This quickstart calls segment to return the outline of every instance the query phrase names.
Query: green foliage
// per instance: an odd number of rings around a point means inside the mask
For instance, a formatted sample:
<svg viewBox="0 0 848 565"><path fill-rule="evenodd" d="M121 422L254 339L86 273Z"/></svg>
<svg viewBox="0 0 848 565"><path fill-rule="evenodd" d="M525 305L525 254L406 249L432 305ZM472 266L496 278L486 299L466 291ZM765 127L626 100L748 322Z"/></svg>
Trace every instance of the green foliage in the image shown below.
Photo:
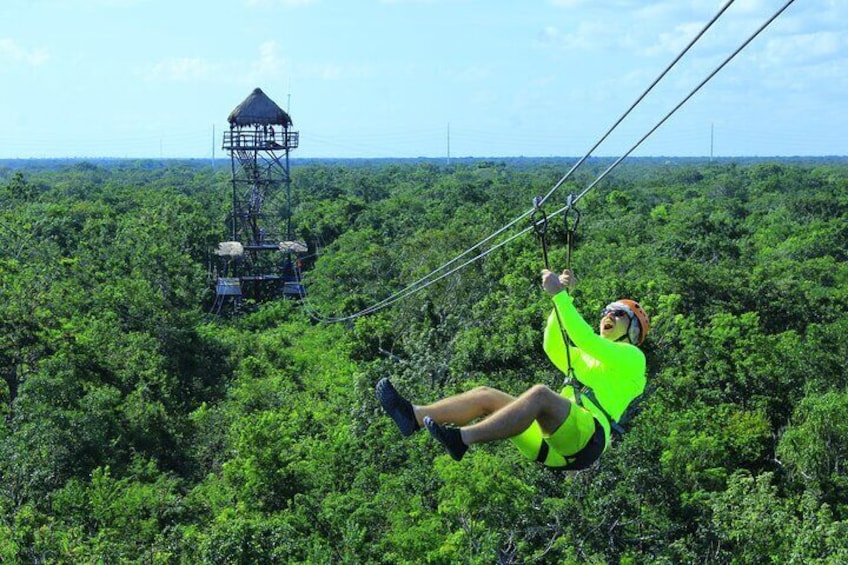
<svg viewBox="0 0 848 565"><path fill-rule="evenodd" d="M832 502L844 504L843 494L848 486L848 477L843 471L848 453L848 393L831 391L821 394L803 398L794 409L793 426L784 433L778 446L778 455L796 479L824 493L825 497Z"/></svg>
<svg viewBox="0 0 848 565"><path fill-rule="evenodd" d="M505 161L308 163L293 167L294 229L318 254L306 274L308 300L270 302L231 320L208 317L207 257L226 228L228 172L188 163L125 162L0 170L0 504L0 563L563 563L842 563L848 561L848 480L845 473L848 439L848 169L843 161L719 163L634 161L623 166L578 204L582 213L573 260L579 281L575 302L591 324L602 305L617 297L635 297L651 314L652 330L645 347L649 387L624 436L614 442L598 466L579 474L554 474L525 461L507 442L475 447L457 464L422 432L403 441L374 398L375 381L387 375L415 402L423 403L482 384L517 394L538 381L557 387L562 379L541 351L541 332L550 304L538 287L541 247L529 234L370 315L329 324L380 302L433 272L529 209L533 196L545 194L571 164L556 160ZM591 158L549 203L557 208L610 164ZM549 260L555 270L566 261L562 218L549 218Z"/></svg>
<svg viewBox="0 0 848 565"><path fill-rule="evenodd" d="M833 564L844 561L848 555L848 544L844 535L848 523L835 519L829 506L820 502L813 494L807 492L799 496L782 497L774 483L774 476L771 472L752 477L747 471L738 471L733 475L726 491L715 496L712 501L714 513L713 522L717 534L732 563L810 563Z"/></svg>

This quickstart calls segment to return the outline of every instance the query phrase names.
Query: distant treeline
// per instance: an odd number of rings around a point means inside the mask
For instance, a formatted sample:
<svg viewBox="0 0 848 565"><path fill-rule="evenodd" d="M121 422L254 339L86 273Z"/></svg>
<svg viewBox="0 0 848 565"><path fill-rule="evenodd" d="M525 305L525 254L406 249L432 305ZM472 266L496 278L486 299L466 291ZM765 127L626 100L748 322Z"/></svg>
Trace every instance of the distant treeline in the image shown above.
<svg viewBox="0 0 848 565"><path fill-rule="evenodd" d="M229 155L223 154L216 158L175 158L161 159L139 158L0 158L0 178L6 177L12 171L59 171L76 165L87 164L109 169L154 168L202 168L214 166L223 170L230 167ZM293 153L291 159L291 166L322 165L330 167L369 167L389 165L413 166L419 164L430 164L442 167L469 165L488 162L505 164L516 170L531 169L540 165L552 165L562 167L563 175L580 157L434 157L400 158L385 157L377 158L302 158ZM682 157L666 156L644 157L628 157L620 167L625 171L630 165L649 166L666 165L696 167L712 164L731 164L748 166L763 163L781 163L809 167L825 165L848 165L848 156L833 156L732 157ZM618 157L588 157L586 163L607 167L616 161Z"/></svg>

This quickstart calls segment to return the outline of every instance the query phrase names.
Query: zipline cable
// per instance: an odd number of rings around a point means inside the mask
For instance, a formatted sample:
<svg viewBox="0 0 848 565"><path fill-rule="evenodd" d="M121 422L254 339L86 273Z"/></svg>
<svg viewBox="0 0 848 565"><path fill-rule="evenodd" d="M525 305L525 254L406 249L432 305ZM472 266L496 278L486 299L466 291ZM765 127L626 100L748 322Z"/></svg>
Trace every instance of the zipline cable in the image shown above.
<svg viewBox="0 0 848 565"><path fill-rule="evenodd" d="M686 46L638 97L601 137L571 168L549 191L545 196L536 202L534 208L527 211L504 227L425 276L407 286L413 287L438 272L443 270L525 218L546 202L579 167L609 136L621 123L642 101L653 89L714 24L736 0L728 0L725 4Z"/></svg>
<svg viewBox="0 0 848 565"><path fill-rule="evenodd" d="M680 60L700 39L708 30L723 14L733 3L736 0L729 0L719 11L701 30L648 87L631 105L613 124L603 135L572 167L550 190L547 194L538 201L537 207L541 207L550 197L575 171L607 138L620 124L642 101L652 90Z"/></svg>
<svg viewBox="0 0 848 565"><path fill-rule="evenodd" d="M684 98L631 147L577 195L569 198L567 204L554 212L554 216L568 211L660 127L748 45L796 0L786 0L788 1L767 20ZM417 284L450 265L480 246L483 242L472 247L456 258L393 295L359 312L343 317L317 317L310 313L317 320L327 322L338 322L349 321L378 311L410 295L421 291L484 257L536 228L535 223L523 229L485 251L480 253L456 267L421 285L416 287ZM490 240L533 212L535 206L484 241ZM575 165L545 197L546 200L576 168ZM726 6L721 9L722 13L733 0L730 0ZM616 122L617 127L623 117Z"/></svg>
<svg viewBox="0 0 848 565"><path fill-rule="evenodd" d="M787 2L764 23L759 28L704 79L635 144L624 154L620 157L598 177L564 207L554 213L561 213L568 210L571 206L576 203L619 164L624 159L628 156L662 125L679 109L687 102L707 83L744 49L796 0L787 0Z"/></svg>
<svg viewBox="0 0 848 565"><path fill-rule="evenodd" d="M461 253L446 263L420 278L401 290L377 303L354 314L342 317L327 317L316 313L308 304L308 297L304 297L305 308L313 319L320 322L333 323L347 321L379 310L408 295L422 290L434 282L425 284L419 288L415 288L428 279L471 253L476 249L507 230L532 213L532 209L527 211L497 231ZM470 264L466 261L460 268ZM470 262L476 261L480 256L474 258ZM298 277L298 284L302 283ZM450 275L456 271L450 271Z"/></svg>
<svg viewBox="0 0 848 565"><path fill-rule="evenodd" d="M688 101L735 57L792 4L796 0L787 0L787 2L765 22L704 79L685 97L676 105L626 152L615 161L581 192L569 200L566 205L555 211L552 215L564 214L568 211L593 188L611 172L628 156L636 149ZM515 234L509 241L534 229L534 224Z"/></svg>
<svg viewBox="0 0 848 565"><path fill-rule="evenodd" d="M446 263L408 285L402 290L362 311L362 315L378 310L384 305L390 304L397 297L416 287L441 271L449 267L464 257L510 228L531 214L553 195L577 169L607 138L620 124L642 101L665 76L682 58L689 50L724 13L731 6L735 0L729 0L719 11L656 78L648 87L613 124L593 146L576 162L566 174L561 177L543 198L537 200L533 208L526 211L511 222ZM345 320L349 317L339 318L330 318L322 317L312 312L312 317L320 321L331 322Z"/></svg>
<svg viewBox="0 0 848 565"><path fill-rule="evenodd" d="M611 172L628 156L636 149L688 101L735 57L792 4L796 0L787 0L785 4L765 22L704 79L685 97L676 105L626 152L615 161L581 192L569 200L566 205L555 211L552 215L564 214L568 211L593 188ZM534 224L515 234L509 241L534 229Z"/></svg>

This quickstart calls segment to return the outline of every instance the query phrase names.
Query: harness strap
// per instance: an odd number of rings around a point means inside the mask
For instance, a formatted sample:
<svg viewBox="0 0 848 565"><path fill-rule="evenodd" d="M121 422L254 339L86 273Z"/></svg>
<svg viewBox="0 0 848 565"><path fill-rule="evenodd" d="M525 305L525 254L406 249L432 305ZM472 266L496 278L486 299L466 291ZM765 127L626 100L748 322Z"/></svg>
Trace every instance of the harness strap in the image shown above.
<svg viewBox="0 0 848 565"><path fill-rule="evenodd" d="M610 425L610 428L622 435L625 431L611 415L610 415L599 401L592 388L585 385L576 380L571 383L574 388L576 402L580 406L585 407L581 398L587 398L595 407L599 409Z"/></svg>
<svg viewBox="0 0 848 565"><path fill-rule="evenodd" d="M548 457L550 448L547 442L543 438L540 448L539 452L536 458L536 462L544 464Z"/></svg>

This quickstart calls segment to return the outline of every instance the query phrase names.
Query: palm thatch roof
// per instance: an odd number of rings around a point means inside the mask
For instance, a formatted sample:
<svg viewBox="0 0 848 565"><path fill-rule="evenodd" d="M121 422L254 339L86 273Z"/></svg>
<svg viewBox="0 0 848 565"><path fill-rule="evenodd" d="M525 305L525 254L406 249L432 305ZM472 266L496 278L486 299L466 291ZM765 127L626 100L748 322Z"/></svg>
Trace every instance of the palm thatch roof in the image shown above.
<svg viewBox="0 0 848 565"><path fill-rule="evenodd" d="M227 120L233 126L266 125L280 125L286 128L292 125L292 121L289 115L278 106L259 88L255 88L250 95L231 112Z"/></svg>

